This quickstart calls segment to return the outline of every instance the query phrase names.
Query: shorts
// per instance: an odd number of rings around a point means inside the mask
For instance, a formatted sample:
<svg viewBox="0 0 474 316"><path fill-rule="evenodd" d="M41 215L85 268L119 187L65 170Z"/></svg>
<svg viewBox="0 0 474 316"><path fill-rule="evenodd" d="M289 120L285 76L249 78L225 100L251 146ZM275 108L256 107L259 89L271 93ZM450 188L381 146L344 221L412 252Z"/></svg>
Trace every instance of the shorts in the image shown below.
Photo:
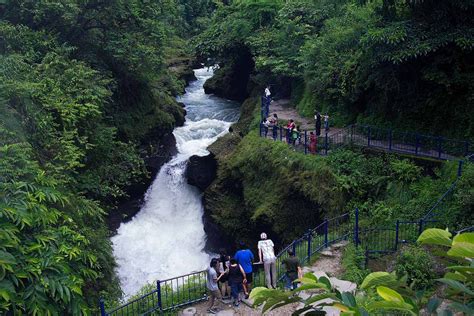
<svg viewBox="0 0 474 316"><path fill-rule="evenodd" d="M214 291L209 290L209 296L212 297L219 299L221 299L221 294L219 290L212 290Z"/></svg>
<svg viewBox="0 0 474 316"><path fill-rule="evenodd" d="M247 283L252 283L253 281L253 272L249 272L251 273L246 273L245 272L246 276Z"/></svg>

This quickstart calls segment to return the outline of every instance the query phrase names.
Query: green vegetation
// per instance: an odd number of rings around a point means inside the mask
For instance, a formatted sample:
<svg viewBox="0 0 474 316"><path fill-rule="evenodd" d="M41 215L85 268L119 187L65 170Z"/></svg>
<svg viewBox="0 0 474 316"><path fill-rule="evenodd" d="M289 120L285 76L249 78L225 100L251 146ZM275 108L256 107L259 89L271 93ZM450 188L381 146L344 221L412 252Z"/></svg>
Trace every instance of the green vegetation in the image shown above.
<svg viewBox="0 0 474 316"><path fill-rule="evenodd" d="M209 26L195 41L198 53L226 67L228 72L235 72L235 64L243 60L255 60L255 69L249 81L249 90L269 83L273 84L274 94L291 98L294 104L303 115L311 117L315 109L330 113L333 123L342 125L355 121L453 136L472 139L474 135L474 111L472 105L474 63L471 57L474 47L474 23L471 18L474 11L474 6L471 1L397 0L344 0L340 1L316 0L273 1L269 0L246 1L240 0L218 8Z"/></svg>
<svg viewBox="0 0 474 316"><path fill-rule="evenodd" d="M405 247L396 258L395 267L396 274L400 278L406 275L408 284L415 289L422 289L430 287L433 285L433 279L435 278L436 274L434 270L434 261L428 252L423 248L414 246L412 247Z"/></svg>
<svg viewBox="0 0 474 316"><path fill-rule="evenodd" d="M218 177L205 193L206 210L226 235L253 243L262 229L275 236L277 243L289 242L326 218L360 207L362 227L390 224L396 219L419 219L455 179L456 163L419 162L387 154L375 154L354 149L341 149L326 158L295 153L285 144L259 138L255 131L259 118L258 93L270 82L275 96L287 97L303 116L311 116L315 109L330 113L333 124L364 122L469 139L474 138L473 75L474 4L468 1L341 0L235 1L193 0L34 1L0 0L0 314L54 315L59 314L92 314L101 295L113 305L121 300L105 218L113 213L119 199L126 198L131 186L143 183L148 176L146 158L161 155L162 139L184 121L184 111L174 98L184 89L193 53L188 42L191 38L199 59L222 67L206 86L208 90L243 101L241 120L234 127L237 133L228 135L211 147L219 160ZM437 211L449 228L468 226L474 222L474 167L468 163L451 196ZM401 282L403 291L431 285L427 257L418 250L408 250L399 259L396 270L400 277L406 274L409 284ZM460 305L472 296L470 268L454 266L442 281L450 287L457 311L473 307ZM378 298L363 308L394 304L390 297L404 302L403 309L415 312L425 301L402 292L402 299L390 289L380 289ZM357 249L347 248L344 261L347 279L361 281L367 272L361 268L361 256ZM355 298L340 296L339 301L352 309ZM326 280L307 280L322 286L333 297ZM456 237L450 243L457 254L457 243L465 244Z"/></svg>
<svg viewBox="0 0 474 316"><path fill-rule="evenodd" d="M354 295L348 292L340 292L334 288L330 281L324 277L317 278L311 273L307 273L299 281L303 284L295 290L286 292L258 287L251 294L255 306L263 304L263 312L296 302L302 302L306 306L295 312L300 313L307 311L319 312L323 306L330 305L340 310L344 315L363 315L400 313L404 315L419 315L423 309L431 315L451 315L455 312L461 312L468 315L474 313L474 292L472 276L474 272L474 268L471 263L474 257L474 233L464 233L456 235L452 240L449 231L437 229L428 229L419 236L418 243L441 246L449 249L444 255L448 256L457 264L447 267L447 271L443 278L433 280L447 285L447 290L438 297L434 296L429 292L419 291L405 278L397 278L396 274L385 272L374 272L367 275ZM313 294L305 299L294 295L303 290L313 290ZM449 307L441 307L441 299L450 299ZM320 301L328 298L332 299L331 303Z"/></svg>
<svg viewBox="0 0 474 316"><path fill-rule="evenodd" d="M350 242L344 249L342 258L341 263L344 269L344 272L341 278L355 283L360 284L369 272L365 267L365 255L363 250L359 247L354 247L356 246Z"/></svg>
<svg viewBox="0 0 474 316"><path fill-rule="evenodd" d="M104 217L113 212L119 198L126 197L129 186L145 180L148 175L144 161L147 156L157 155L161 137L171 132L174 126L183 122L183 110L173 97L183 89L190 56L186 37L199 31L215 7L213 1L165 1L153 2L138 0L128 1L25 1L7 0L0 3L0 314L55 315L64 314L73 315L90 314L96 307L100 295L111 301L116 301L122 296L113 270L115 265Z"/></svg>
<svg viewBox="0 0 474 316"><path fill-rule="evenodd" d="M442 163L408 160L392 154L378 154L366 153L356 149L341 149L326 157L306 155L294 151L284 143L261 138L253 130L237 144L231 152L221 144L211 148L219 160L219 168L216 181L205 192L206 209L223 231L233 238L243 238L253 243L257 237L253 232L262 230L273 233L285 243L302 236L309 227L315 227L324 219L359 208L362 227L374 227L394 224L397 219L416 220L424 216L434 203L449 187L456 178L457 170L457 162ZM450 227L464 227L473 224L471 198L472 164L466 164L464 174L453 194L437 211L444 216L441 220ZM399 238L409 238L404 235Z"/></svg>

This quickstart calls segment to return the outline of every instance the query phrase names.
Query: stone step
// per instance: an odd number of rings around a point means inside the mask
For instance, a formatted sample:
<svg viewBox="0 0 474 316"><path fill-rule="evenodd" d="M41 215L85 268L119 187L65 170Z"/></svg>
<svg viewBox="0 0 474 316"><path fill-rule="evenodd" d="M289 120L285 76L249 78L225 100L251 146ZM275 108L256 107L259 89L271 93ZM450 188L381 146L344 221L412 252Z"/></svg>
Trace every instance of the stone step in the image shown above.
<svg viewBox="0 0 474 316"><path fill-rule="evenodd" d="M321 255L327 257L334 257L334 253L331 250L327 249L328 250L324 250L320 252Z"/></svg>
<svg viewBox="0 0 474 316"><path fill-rule="evenodd" d="M340 249L348 245L349 243L349 241L345 240L343 240L339 242L332 245L331 244L331 249L335 249L334 250Z"/></svg>

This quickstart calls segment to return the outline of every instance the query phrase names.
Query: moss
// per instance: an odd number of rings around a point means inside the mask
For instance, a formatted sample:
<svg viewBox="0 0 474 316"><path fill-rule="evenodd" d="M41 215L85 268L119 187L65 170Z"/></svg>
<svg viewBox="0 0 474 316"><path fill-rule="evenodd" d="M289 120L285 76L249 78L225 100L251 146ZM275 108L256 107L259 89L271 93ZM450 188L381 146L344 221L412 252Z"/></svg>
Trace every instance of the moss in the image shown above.
<svg viewBox="0 0 474 316"><path fill-rule="evenodd" d="M216 180L205 193L206 210L221 227L235 238L243 238L248 237L249 230L264 229L282 236L285 242L302 235L308 227L315 226L330 212L336 213L341 207L344 201L340 199L341 195L332 189L337 186L337 180L324 159L319 157L310 157L293 151L285 144L260 138L255 132L251 132L231 151L222 150L217 156L219 160L219 168ZM221 141L220 148L235 136L229 136Z"/></svg>

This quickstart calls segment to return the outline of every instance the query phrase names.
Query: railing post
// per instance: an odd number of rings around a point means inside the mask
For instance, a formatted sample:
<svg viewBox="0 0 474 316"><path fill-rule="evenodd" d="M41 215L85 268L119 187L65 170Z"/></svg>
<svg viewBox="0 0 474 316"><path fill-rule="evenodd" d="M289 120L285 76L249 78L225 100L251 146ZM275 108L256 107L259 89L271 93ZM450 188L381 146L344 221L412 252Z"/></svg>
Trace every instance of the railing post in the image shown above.
<svg viewBox="0 0 474 316"><path fill-rule="evenodd" d="M160 280L157 280L157 292L158 302L158 306L161 312L162 308L163 310L162 301L161 288L161 284Z"/></svg>
<svg viewBox="0 0 474 316"><path fill-rule="evenodd" d="M392 144L393 132L390 128L389 133L389 151L393 150L392 149Z"/></svg>
<svg viewBox="0 0 474 316"><path fill-rule="evenodd" d="M419 147L419 134L415 134L415 155L418 155Z"/></svg>
<svg viewBox="0 0 474 316"><path fill-rule="evenodd" d="M280 126L280 141L282 141L283 133L283 128L284 127Z"/></svg>
<svg viewBox="0 0 474 316"><path fill-rule="evenodd" d="M307 132L305 129L304 134L304 153L306 156L307 152Z"/></svg>
<svg viewBox="0 0 474 316"><path fill-rule="evenodd" d="M372 127L368 126L368 138L367 136L368 143L368 147L370 147L371 137L371 128Z"/></svg>
<svg viewBox="0 0 474 316"><path fill-rule="evenodd" d="M99 300L100 310L101 316L107 316L107 313L106 313L104 300L102 298Z"/></svg>
<svg viewBox="0 0 474 316"><path fill-rule="evenodd" d="M311 255L311 245L312 233L310 229L309 229L307 233L307 240L308 246L307 251L308 259L308 263L310 263Z"/></svg>
<svg viewBox="0 0 474 316"><path fill-rule="evenodd" d="M325 136L325 153L327 156L328 152L328 134L326 131Z"/></svg>
<svg viewBox="0 0 474 316"><path fill-rule="evenodd" d="M354 241L357 248L359 244L359 210L357 207L355 210L355 216L354 233Z"/></svg>
<svg viewBox="0 0 474 316"><path fill-rule="evenodd" d="M420 233L417 235L421 235L421 234L423 230L423 219L420 219L419 224L419 229L418 233Z"/></svg>
<svg viewBox="0 0 474 316"><path fill-rule="evenodd" d="M438 139L438 158L441 159L442 149L442 139L440 136Z"/></svg>
<svg viewBox="0 0 474 316"><path fill-rule="evenodd" d="M398 248L399 232L399 225L400 223L398 219L396 222L396 229L395 244L395 250L396 252Z"/></svg>
<svg viewBox="0 0 474 316"><path fill-rule="evenodd" d="M458 166L457 177L460 177L462 174L463 165L464 161L462 160L460 160Z"/></svg>
<svg viewBox="0 0 474 316"><path fill-rule="evenodd" d="M328 221L326 218L324 226L325 240L325 248L329 247L328 246Z"/></svg>

